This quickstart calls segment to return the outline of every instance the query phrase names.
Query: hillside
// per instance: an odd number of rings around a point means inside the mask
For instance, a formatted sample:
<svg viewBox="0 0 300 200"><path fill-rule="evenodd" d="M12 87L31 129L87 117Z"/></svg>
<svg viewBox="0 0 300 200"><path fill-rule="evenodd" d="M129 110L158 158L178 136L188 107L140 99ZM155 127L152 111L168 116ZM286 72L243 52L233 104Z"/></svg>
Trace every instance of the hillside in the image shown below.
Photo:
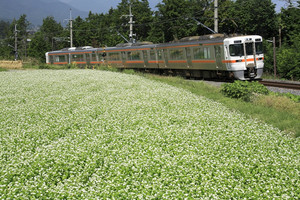
<svg viewBox="0 0 300 200"><path fill-rule="evenodd" d="M56 0L50 1L52 2L47 2L43 0L1 0L0 3L0 19L8 20L17 19L23 14L26 14L28 21L34 25L41 25L44 18L48 16L53 16L59 22L63 22L63 20L69 18L69 11L70 7L69 5ZM77 16L85 17L89 14L83 11L79 11L78 9L72 7L72 14L74 18Z"/></svg>

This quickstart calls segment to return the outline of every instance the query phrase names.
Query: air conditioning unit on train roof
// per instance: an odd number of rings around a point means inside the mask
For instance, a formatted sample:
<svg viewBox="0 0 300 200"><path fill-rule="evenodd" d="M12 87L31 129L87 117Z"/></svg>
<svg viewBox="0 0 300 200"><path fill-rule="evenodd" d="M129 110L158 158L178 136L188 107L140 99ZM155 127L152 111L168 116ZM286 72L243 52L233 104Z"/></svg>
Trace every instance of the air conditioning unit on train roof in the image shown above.
<svg viewBox="0 0 300 200"><path fill-rule="evenodd" d="M84 49L90 49L94 47L91 46L84 46L80 48Z"/></svg>
<svg viewBox="0 0 300 200"><path fill-rule="evenodd" d="M205 40L217 38L223 38L226 36L223 34L208 34L210 35L195 36L187 37L180 39L180 42L185 42L199 40Z"/></svg>

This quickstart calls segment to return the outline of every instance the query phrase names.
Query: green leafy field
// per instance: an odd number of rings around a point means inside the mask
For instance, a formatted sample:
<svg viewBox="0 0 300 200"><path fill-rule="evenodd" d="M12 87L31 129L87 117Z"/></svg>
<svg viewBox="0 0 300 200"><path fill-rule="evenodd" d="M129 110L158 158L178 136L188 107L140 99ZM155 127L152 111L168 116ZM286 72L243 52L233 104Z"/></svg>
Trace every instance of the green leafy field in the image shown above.
<svg viewBox="0 0 300 200"><path fill-rule="evenodd" d="M109 72L89 70L37 70L33 71L0 72L0 199L68 199L94 199L98 198L135 199L181 199L185 198L216 199L244 198L249 199L300 199L299 168L299 139L288 137L277 129L250 119L239 113L229 110L221 104L184 90L138 76Z"/></svg>

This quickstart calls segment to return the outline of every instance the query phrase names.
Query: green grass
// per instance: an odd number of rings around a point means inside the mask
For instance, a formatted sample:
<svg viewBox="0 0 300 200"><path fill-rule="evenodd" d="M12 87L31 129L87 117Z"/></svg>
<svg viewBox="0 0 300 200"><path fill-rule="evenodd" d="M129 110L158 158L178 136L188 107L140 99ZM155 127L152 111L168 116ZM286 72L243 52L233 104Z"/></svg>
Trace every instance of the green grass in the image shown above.
<svg viewBox="0 0 300 200"><path fill-rule="evenodd" d="M252 118L254 118L272 125L287 133L295 137L300 137L300 103L296 103L291 100L287 98L274 96L261 96L260 98L254 99L250 102L245 102L238 99L234 99L226 97L220 92L220 88L213 86L209 85L202 81L192 81L188 80L178 77L169 77L159 76L148 74L145 76L150 79L163 82L176 87L185 89L195 94L206 97L223 104L229 108L233 110L237 110L243 113Z"/></svg>
<svg viewBox="0 0 300 200"><path fill-rule="evenodd" d="M7 71L7 69L1 68L0 67L0 72Z"/></svg>

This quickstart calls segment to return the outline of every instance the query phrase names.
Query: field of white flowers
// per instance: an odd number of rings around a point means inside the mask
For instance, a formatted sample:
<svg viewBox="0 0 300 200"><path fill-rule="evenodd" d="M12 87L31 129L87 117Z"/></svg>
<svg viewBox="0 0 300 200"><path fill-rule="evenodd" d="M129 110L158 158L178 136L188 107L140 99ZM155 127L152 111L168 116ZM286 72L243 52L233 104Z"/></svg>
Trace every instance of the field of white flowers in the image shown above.
<svg viewBox="0 0 300 200"><path fill-rule="evenodd" d="M34 71L13 71L0 73L0 199L113 199L242 199L300 199L299 169L299 139L290 138L271 126L263 124L230 110L218 103L183 90L137 76L118 73L89 70L69 70L63 71L38 70Z"/></svg>

